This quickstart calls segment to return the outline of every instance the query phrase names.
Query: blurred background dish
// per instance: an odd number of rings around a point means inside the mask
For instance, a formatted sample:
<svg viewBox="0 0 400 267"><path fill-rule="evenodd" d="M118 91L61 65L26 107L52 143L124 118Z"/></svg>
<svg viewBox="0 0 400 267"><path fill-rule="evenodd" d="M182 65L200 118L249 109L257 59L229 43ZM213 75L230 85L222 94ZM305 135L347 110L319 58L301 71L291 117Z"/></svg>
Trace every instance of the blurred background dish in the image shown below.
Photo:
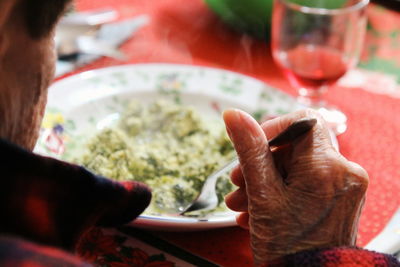
<svg viewBox="0 0 400 267"><path fill-rule="evenodd" d="M204 0L214 12L220 16L222 20L238 30L246 32L258 38L263 39L267 38L269 31L272 9L273 0Z"/></svg>
<svg viewBox="0 0 400 267"><path fill-rule="evenodd" d="M249 34L260 39L268 40L270 32L273 2L273 0L205 0L208 6L226 23L235 29ZM324 0L324 6L330 8L337 8L342 6L345 1L341 0ZM296 0L295 2L300 5L304 4L314 6L321 0Z"/></svg>

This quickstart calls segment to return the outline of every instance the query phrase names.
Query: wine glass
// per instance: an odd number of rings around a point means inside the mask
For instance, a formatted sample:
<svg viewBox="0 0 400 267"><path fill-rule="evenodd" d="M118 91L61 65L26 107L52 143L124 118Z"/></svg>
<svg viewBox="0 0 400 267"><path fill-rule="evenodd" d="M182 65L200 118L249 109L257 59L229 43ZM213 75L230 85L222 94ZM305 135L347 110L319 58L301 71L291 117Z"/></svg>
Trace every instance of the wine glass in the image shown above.
<svg viewBox="0 0 400 267"><path fill-rule="evenodd" d="M275 0L272 21L272 52L274 59L282 69L289 82L298 90L298 100L309 107L317 109L322 115L336 134L343 133L346 129L347 118L344 113L334 107L326 105L322 97L327 89L346 73L350 69L357 65L362 50L367 21L366 10L369 0Z"/></svg>

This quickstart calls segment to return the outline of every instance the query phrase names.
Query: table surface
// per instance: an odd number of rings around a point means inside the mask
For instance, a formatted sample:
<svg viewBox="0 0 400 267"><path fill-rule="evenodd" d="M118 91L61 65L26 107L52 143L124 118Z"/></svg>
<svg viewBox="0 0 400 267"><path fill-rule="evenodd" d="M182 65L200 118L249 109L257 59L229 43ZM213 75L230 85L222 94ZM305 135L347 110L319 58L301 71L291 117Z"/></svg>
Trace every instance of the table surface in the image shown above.
<svg viewBox="0 0 400 267"><path fill-rule="evenodd" d="M356 70L352 71L327 93L327 102L340 108L348 117L348 130L338 137L341 152L347 158L362 165L370 174L370 184L364 210L360 221L358 245L363 246L379 233L399 206L400 194L400 152L400 82L400 14L372 4L368 9L369 19L368 34L361 62ZM292 95L296 94L272 60L268 43L239 33L226 26L201 0L159 0L155 1L137 0L77 0L76 5L77 10L87 10L110 6L118 11L122 20L141 14L148 14L151 18L151 22L120 47L129 57L128 61L120 61L108 58L102 58L65 76L88 70L116 65L137 63L160 62L180 63L215 67L234 71L251 76ZM222 266L251 266L252 263L248 232L237 227L186 233L151 232L152 234ZM106 252L82 249L81 255L88 260L111 266L129 266L126 261L109 257L105 260L100 254ZM100 247L109 241L117 246L116 238L106 230L96 229L89 238ZM144 256L152 253L130 247L130 252ZM119 240L126 244L128 235Z"/></svg>

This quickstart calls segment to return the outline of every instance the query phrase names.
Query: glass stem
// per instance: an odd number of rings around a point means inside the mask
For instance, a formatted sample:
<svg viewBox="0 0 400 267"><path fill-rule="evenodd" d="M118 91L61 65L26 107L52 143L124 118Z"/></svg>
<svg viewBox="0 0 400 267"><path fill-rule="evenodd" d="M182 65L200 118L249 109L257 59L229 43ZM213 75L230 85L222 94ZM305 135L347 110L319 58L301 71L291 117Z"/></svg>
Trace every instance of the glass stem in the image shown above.
<svg viewBox="0 0 400 267"><path fill-rule="evenodd" d="M326 92L328 88L328 86L321 86L323 87L315 88L300 88L299 91L298 101L303 104L309 107L313 108L317 108L325 106L325 101L324 103L323 97Z"/></svg>

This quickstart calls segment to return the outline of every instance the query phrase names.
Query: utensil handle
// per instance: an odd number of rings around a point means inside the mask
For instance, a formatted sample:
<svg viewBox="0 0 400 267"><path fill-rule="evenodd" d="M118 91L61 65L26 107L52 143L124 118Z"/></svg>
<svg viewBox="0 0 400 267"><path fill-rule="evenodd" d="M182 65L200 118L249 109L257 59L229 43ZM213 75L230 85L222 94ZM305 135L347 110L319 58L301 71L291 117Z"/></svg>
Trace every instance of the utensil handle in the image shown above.
<svg viewBox="0 0 400 267"><path fill-rule="evenodd" d="M204 186L206 186L206 184L215 184L216 180L223 174L229 171L239 164L239 160L236 156L234 159L212 174L209 177L206 181Z"/></svg>

